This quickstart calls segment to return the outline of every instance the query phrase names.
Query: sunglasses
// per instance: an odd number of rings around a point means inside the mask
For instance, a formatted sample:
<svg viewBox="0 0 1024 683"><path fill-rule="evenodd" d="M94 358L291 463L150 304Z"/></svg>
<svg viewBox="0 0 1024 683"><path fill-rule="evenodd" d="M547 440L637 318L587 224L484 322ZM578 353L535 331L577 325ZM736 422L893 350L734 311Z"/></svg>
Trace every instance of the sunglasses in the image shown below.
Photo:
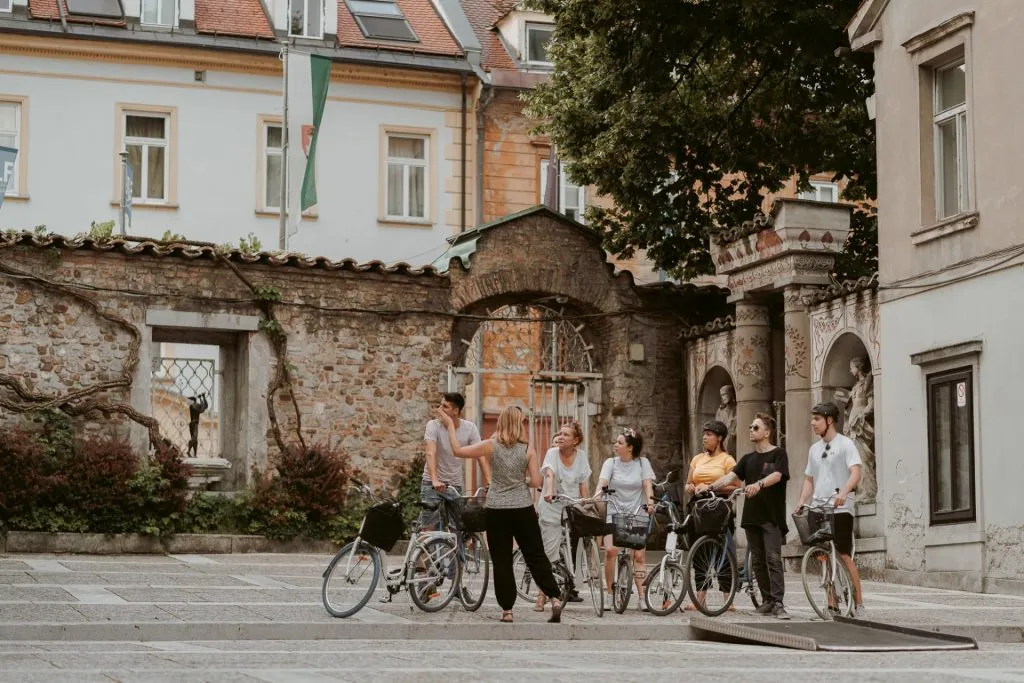
<svg viewBox="0 0 1024 683"><path fill-rule="evenodd" d="M756 425L750 425L749 429L751 430L749 431L759 431L761 427L755 424Z"/></svg>
<svg viewBox="0 0 1024 683"><path fill-rule="evenodd" d="M830 448L830 444L826 444L821 459L824 460L828 457L829 452Z"/></svg>

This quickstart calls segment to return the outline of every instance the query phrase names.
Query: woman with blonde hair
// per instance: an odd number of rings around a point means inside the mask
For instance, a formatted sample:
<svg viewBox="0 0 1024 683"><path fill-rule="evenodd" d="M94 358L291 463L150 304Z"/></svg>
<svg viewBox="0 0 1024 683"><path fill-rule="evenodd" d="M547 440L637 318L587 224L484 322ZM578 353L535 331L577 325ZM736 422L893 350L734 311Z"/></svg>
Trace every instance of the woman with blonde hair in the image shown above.
<svg viewBox="0 0 1024 683"><path fill-rule="evenodd" d="M518 545L534 580L545 595L558 596L559 589L546 554L536 511L532 503L530 489L539 487L542 481L534 448L528 443L524 428L525 416L518 406L504 408L498 419L496 432L491 438L469 446L459 446L453 421L444 412L436 411L436 415L446 426L454 455L461 458L485 458L490 460L492 475L486 502L486 529L488 546L494 570L494 589L497 600L503 611L501 622L513 622L513 608L517 596L513 571L513 540ZM559 623L562 607L560 599L552 599L551 623Z"/></svg>

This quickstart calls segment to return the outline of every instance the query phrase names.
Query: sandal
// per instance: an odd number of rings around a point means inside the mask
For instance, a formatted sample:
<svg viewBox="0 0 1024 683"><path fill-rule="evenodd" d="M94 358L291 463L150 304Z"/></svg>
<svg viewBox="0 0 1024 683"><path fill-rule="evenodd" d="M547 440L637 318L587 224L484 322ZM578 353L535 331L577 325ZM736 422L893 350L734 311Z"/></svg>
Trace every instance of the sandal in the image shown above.
<svg viewBox="0 0 1024 683"><path fill-rule="evenodd" d="M550 623L560 623L560 617L562 610L562 604L560 600L556 599L551 599L551 616L548 621Z"/></svg>
<svg viewBox="0 0 1024 683"><path fill-rule="evenodd" d="M537 600L533 609L536 612L545 612L545 605L546 599L544 595L540 595Z"/></svg>
<svg viewBox="0 0 1024 683"><path fill-rule="evenodd" d="M504 610L500 619L501 623L513 623L513 612L510 610Z"/></svg>

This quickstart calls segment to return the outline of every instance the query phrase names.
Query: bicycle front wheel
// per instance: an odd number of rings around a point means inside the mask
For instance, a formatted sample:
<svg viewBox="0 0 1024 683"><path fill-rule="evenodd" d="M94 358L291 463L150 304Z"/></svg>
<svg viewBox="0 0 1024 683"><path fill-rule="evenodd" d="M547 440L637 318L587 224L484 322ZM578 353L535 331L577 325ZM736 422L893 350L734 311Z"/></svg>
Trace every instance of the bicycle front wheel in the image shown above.
<svg viewBox="0 0 1024 683"><path fill-rule="evenodd" d="M441 611L452 601L460 584L460 566L455 542L446 538L435 538L427 541L412 552L407 569L410 596L414 604L423 611L431 613Z"/></svg>
<svg viewBox="0 0 1024 683"><path fill-rule="evenodd" d="M322 601L328 613L337 618L346 618L356 613L365 606L375 591L381 571L379 555L374 547L358 539L344 546L334 557L323 574Z"/></svg>
<svg viewBox="0 0 1024 683"><path fill-rule="evenodd" d="M850 616L855 608L851 580L845 566L841 564L833 564L830 552L825 547L811 547L804 555L801 562L802 581L806 597L817 615L824 620L831 620L835 614Z"/></svg>
<svg viewBox="0 0 1024 683"><path fill-rule="evenodd" d="M466 535L463 540L463 550L464 556L461 560L460 585L459 597L467 611L474 612L482 606L485 598L489 580L489 559L483 535L475 533Z"/></svg>
<svg viewBox="0 0 1024 683"><path fill-rule="evenodd" d="M688 591L690 598L697 609L707 616L719 616L729 609L734 599L738 581L738 575L735 554L725 545L723 537L703 536L696 541L689 553L686 570L689 582Z"/></svg>
<svg viewBox="0 0 1024 683"><path fill-rule="evenodd" d="M596 540L592 538L581 539L580 558L580 572L582 582L588 587L594 609L598 617L602 617L604 610L604 590L600 552Z"/></svg>
<svg viewBox="0 0 1024 683"><path fill-rule="evenodd" d="M535 582L522 554L521 550L517 548L513 554L513 574L515 578L516 586L516 591L519 597L528 601L536 601L538 594L538 590Z"/></svg>
<svg viewBox="0 0 1024 683"><path fill-rule="evenodd" d="M678 610L687 593L688 582L684 567L675 562L666 561L655 566L645 582L645 599L649 611L656 616L666 616Z"/></svg>
<svg viewBox="0 0 1024 683"><path fill-rule="evenodd" d="M627 608L631 597L632 591L633 576L632 559L628 556L623 556L617 562L617 567L615 583L613 587L613 608L616 613L623 614Z"/></svg>

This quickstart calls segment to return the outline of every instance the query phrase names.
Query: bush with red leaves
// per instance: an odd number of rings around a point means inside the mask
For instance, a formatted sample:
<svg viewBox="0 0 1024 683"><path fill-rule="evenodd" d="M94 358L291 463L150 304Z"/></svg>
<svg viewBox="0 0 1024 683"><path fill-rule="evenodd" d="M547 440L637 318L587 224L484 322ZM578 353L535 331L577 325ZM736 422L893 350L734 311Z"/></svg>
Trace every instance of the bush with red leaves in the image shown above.
<svg viewBox="0 0 1024 683"><path fill-rule="evenodd" d="M27 513L45 498L51 486L51 481L43 466L46 455L40 444L29 434L21 429L16 428L5 433L0 440L0 524L6 526L10 519Z"/></svg>
<svg viewBox="0 0 1024 683"><path fill-rule="evenodd" d="M140 458L126 441L102 438L91 438L76 443L73 456L68 463L67 478L67 500L63 501L69 508L87 520L90 531L106 533L122 532L131 527L132 518L138 507L138 497L129 493L129 485L139 473L141 468Z"/></svg>
<svg viewBox="0 0 1024 683"><path fill-rule="evenodd" d="M250 499L249 532L264 534L272 538L311 537L323 537L328 524L344 510L348 483L351 473L350 457L322 443L305 448L293 444L282 456L278 464L276 478L255 471L255 483L249 493Z"/></svg>

